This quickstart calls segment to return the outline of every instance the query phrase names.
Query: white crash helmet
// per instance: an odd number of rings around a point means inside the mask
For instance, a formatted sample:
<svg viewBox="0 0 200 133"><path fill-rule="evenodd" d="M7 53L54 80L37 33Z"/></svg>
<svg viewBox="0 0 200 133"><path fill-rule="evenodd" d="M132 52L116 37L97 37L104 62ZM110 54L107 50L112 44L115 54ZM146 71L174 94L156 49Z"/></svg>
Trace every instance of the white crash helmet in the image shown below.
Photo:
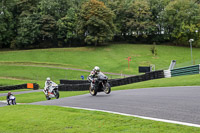
<svg viewBox="0 0 200 133"><path fill-rule="evenodd" d="M100 68L97 66L95 66L94 69L95 72L99 73L100 72Z"/></svg>
<svg viewBox="0 0 200 133"><path fill-rule="evenodd" d="M46 81L50 81L50 77L47 77Z"/></svg>

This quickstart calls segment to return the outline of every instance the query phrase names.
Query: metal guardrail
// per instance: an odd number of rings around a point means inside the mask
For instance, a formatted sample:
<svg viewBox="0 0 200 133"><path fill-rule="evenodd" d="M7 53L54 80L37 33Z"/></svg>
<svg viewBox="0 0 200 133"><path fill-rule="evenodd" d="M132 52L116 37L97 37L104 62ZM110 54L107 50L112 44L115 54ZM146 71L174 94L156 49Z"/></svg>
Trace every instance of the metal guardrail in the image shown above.
<svg viewBox="0 0 200 133"><path fill-rule="evenodd" d="M171 77L178 76L186 75L199 74L199 65L195 65L191 66L180 68L175 69L171 70Z"/></svg>
<svg viewBox="0 0 200 133"><path fill-rule="evenodd" d="M183 68L178 68L171 70L164 70L165 79L166 78L178 76L189 75L197 74L200 74L200 65L192 65L194 66L182 67Z"/></svg>

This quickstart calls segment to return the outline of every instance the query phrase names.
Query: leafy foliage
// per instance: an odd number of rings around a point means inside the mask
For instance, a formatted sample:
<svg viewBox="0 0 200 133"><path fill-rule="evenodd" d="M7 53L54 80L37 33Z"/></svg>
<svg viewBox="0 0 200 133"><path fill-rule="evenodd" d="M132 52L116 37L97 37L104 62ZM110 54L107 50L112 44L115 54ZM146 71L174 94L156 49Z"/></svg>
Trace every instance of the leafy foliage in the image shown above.
<svg viewBox="0 0 200 133"><path fill-rule="evenodd" d="M177 1L173 1L168 4L163 12L164 22L164 24L166 28L165 32L172 37L174 41L178 44L184 44L182 43L188 44L188 40L192 37L193 38L194 36L197 40L199 38L195 35L196 33L195 31L199 32L199 28L198 24L200 20L200 9L198 4L194 3L194 1L186 0L175 0Z"/></svg>
<svg viewBox="0 0 200 133"><path fill-rule="evenodd" d="M86 43L92 44L92 42L96 46L101 43L103 43L108 40L111 40L114 35L115 29L115 27L113 23L113 19L114 15L110 9L105 6L103 2L100 2L96 0L90 0L82 5L80 13L79 22L80 27L79 28L80 32L84 38Z"/></svg>
<svg viewBox="0 0 200 133"><path fill-rule="evenodd" d="M19 25L18 25L19 27L17 31L17 35L18 35L16 38L16 47L21 48L26 48L31 46L28 46L34 43L38 40L40 32L39 30L40 26L39 22L40 16L39 18L38 14L31 14L33 15L29 15L21 17L20 17L19 21Z"/></svg>
<svg viewBox="0 0 200 133"><path fill-rule="evenodd" d="M151 21L151 15L150 8L147 1L143 0L135 0L130 6L127 11L126 13L127 15L127 20L126 24L129 30L129 34L132 35L137 36L135 37L142 35L140 36L146 37L153 29L154 31L154 25L155 25L153 21Z"/></svg>
<svg viewBox="0 0 200 133"><path fill-rule="evenodd" d="M14 6L15 2L12 0L8 1L2 0L2 4L0 6L0 48L5 47L9 47L10 44L15 33L14 27L15 25L13 13Z"/></svg>
<svg viewBox="0 0 200 133"><path fill-rule="evenodd" d="M68 11L67 15L66 16L62 18L57 21L57 25L58 29L57 38L61 40L62 41L64 41L64 43L69 43L71 45L72 40L76 38L77 36L77 20L78 18L76 10L74 8L70 8Z"/></svg>
<svg viewBox="0 0 200 133"><path fill-rule="evenodd" d="M150 49L151 53L155 56L157 56L157 49L155 45L155 43Z"/></svg>
<svg viewBox="0 0 200 133"><path fill-rule="evenodd" d="M73 44L85 45L89 44L98 45L111 41L124 41L138 43L138 42L145 43L154 43L171 42L177 45L189 45L188 40L191 38L195 39L194 44L196 47L200 47L200 5L199 1L191 0L114 0L40 0L1 0L0 5L0 48L31 48L46 47L69 46L76 46Z"/></svg>

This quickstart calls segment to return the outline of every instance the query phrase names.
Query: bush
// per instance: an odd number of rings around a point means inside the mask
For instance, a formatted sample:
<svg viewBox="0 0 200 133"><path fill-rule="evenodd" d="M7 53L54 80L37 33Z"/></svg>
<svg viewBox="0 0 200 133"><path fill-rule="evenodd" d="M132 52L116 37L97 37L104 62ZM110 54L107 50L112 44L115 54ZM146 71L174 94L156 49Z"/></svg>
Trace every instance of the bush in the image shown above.
<svg viewBox="0 0 200 133"><path fill-rule="evenodd" d="M153 55L156 56L157 56L157 49L155 43L151 48L150 50Z"/></svg>

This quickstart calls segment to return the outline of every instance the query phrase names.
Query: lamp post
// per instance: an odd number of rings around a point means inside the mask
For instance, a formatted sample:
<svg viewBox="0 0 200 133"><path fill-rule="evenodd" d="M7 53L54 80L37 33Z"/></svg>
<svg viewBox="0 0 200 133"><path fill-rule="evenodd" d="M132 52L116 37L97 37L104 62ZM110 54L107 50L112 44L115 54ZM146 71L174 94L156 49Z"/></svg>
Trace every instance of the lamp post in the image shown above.
<svg viewBox="0 0 200 133"><path fill-rule="evenodd" d="M191 39L189 40L191 52L191 60L192 66L193 64L192 51L192 43L194 40L195 39Z"/></svg>

